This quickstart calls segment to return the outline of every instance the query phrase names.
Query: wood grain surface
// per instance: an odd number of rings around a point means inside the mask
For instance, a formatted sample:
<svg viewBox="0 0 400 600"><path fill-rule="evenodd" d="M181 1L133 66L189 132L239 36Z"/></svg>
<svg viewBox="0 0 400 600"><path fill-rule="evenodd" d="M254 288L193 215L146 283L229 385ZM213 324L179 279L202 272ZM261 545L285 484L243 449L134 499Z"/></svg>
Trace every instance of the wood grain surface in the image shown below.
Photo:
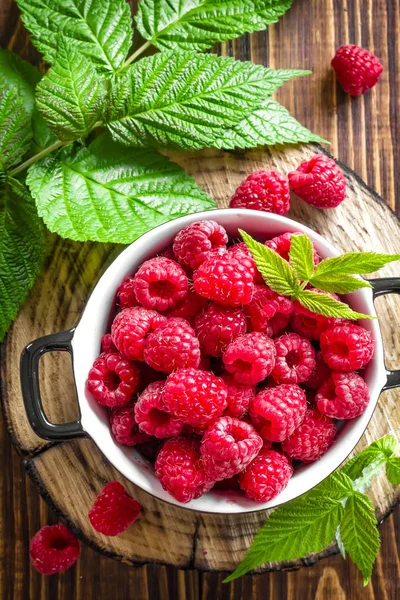
<svg viewBox="0 0 400 600"><path fill-rule="evenodd" d="M396 208L395 198L399 183L396 171L399 155L398 97L399 57L398 26L400 11L398 2L352 0L347 2L320 0L295 0L292 10L266 33L262 32L223 46L221 52L277 67L309 67L315 72L312 78L287 85L279 94L279 99L305 124L331 141L333 153L346 162L384 197L392 208ZM39 499L37 489L23 473L21 460L2 431L1 442L2 475L0 480L2 504L2 521L0 526L2 569L0 575L1 598L135 598L203 598L398 598L399 573L396 537L399 527L398 512L382 525L383 546L371 584L363 591L361 579L353 566L339 557L332 557L312 567L291 573L271 573L245 578L228 586L221 585L222 575L215 573L200 573L190 569L185 571L154 565L134 569L102 557L85 547L77 567L62 575L44 579L29 568L28 539L42 525L57 519ZM335 47L348 41L362 44L376 51L387 68L381 83L370 95L353 101L337 88L328 66ZM12 2L3 0L0 9L0 40L3 47L7 46L36 62L40 59L29 43ZM110 247L94 252L91 246L56 242L53 252L59 252L60 265L74 254L72 262L87 262L88 257L97 257L86 275L88 284L110 258ZM84 298L76 296L72 273L59 303L68 303L68 318L74 323ZM53 389L68 389L68 383L60 376L59 380L48 381L47 397L51 398ZM54 295L54 281L44 281L43 294ZM397 340L394 336L390 354L398 355ZM12 392L18 393L18 380L9 381ZM183 550L177 540L176 547L168 550L177 554ZM63 420L69 415L62 411L53 417ZM26 342L21 335L14 338L17 345ZM65 313L59 312L59 325L64 323ZM36 316L31 313L26 315L27 323ZM59 372L65 370L60 357ZM37 462L30 460L30 465L39 465L40 455ZM31 443L26 429L26 444ZM230 192L228 181L225 194ZM33 446L24 450L31 453ZM75 280L80 277L76 269ZM393 304L393 321L396 310Z"/></svg>

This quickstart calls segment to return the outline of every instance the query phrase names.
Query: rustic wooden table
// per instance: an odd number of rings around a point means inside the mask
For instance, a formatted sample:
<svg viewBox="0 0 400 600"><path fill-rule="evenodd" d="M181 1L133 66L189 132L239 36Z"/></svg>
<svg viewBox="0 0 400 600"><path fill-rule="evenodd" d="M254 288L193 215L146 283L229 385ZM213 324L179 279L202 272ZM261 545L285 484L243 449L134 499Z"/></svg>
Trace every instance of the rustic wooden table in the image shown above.
<svg viewBox="0 0 400 600"><path fill-rule="evenodd" d="M295 0L292 8L276 26L223 47L223 53L280 68L310 68L314 76L288 84L279 93L279 99L303 123L331 142L331 152L350 166L400 214L400 179L397 174L400 151L400 99L397 93L400 74L400 0ZM283 599L377 599L393 600L399 597L400 582L399 561L396 540L399 534L400 514L399 509L381 525L382 548L371 583L363 590L362 580L355 567L337 556L295 572L270 573L245 577L229 586L221 584L222 576L216 573L202 574L192 570L185 571L154 565L136 568L117 563L83 546L81 557L76 567L59 576L41 577L29 566L29 538L43 525L56 522L56 518L40 498L36 486L25 475L21 459L12 445L3 425L0 432L0 459L3 467L0 479L1 507L0 530L0 598L20 600L31 599L121 599L222 600L226 598ZM345 42L357 43L375 51L382 59L385 69L381 82L373 92L362 98L352 100L337 87L329 63L336 47ZM13 0L1 0L0 5L0 46L12 49L38 65L40 57L32 47L18 17L18 11Z"/></svg>

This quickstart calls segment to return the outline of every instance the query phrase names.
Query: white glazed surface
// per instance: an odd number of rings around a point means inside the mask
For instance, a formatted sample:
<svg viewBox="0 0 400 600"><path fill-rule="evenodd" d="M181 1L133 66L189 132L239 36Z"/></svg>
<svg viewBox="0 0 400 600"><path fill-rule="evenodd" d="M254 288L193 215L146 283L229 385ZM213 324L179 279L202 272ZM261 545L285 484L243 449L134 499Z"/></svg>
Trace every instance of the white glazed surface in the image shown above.
<svg viewBox="0 0 400 600"><path fill-rule="evenodd" d="M148 232L123 251L102 276L89 299L76 330L72 343L74 372L83 428L92 438L110 462L128 479L147 492L163 500L192 510L216 513L245 513L275 507L306 492L325 478L343 462L358 442L367 426L375 408L382 388L386 381L381 334L377 320L363 320L363 326L371 332L375 341L375 356L365 370L365 378L369 388L371 400L364 414L357 418L344 423L334 444L321 459L310 465L304 465L297 469L285 490L277 497L266 503L255 503L239 493L211 492L185 505L178 502L162 489L151 464L133 449L116 444L110 432L107 410L96 402L86 388L85 384L90 367L100 351L100 338L107 330L110 311L114 302L116 289L124 277L134 272L143 261L155 255L171 243L176 233L188 224L203 219L214 219L223 225L232 239L238 238L238 228L242 229L261 241L286 232L302 231L310 237L321 257L326 257L340 254L332 245L314 231L290 219L275 215L242 209L221 209L187 216L171 221ZM368 314L375 315L371 289L361 289L351 295L351 305L355 310Z"/></svg>

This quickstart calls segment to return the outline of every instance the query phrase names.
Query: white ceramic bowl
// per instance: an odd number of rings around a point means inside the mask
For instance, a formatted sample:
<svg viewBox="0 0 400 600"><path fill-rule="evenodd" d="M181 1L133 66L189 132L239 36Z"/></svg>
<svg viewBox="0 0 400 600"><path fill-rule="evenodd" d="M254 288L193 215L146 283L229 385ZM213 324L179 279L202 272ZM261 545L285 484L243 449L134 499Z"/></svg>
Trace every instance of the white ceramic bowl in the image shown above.
<svg viewBox="0 0 400 600"><path fill-rule="evenodd" d="M219 513L242 513L275 507L304 493L320 482L341 464L359 441L372 415L383 387L395 387L397 379L387 383L387 373L384 365L382 341L378 320L364 320L362 325L372 333L376 348L374 357L365 370L365 377L370 393L370 402L364 414L355 419L344 422L338 433L335 443L321 459L314 463L297 468L286 489L277 497L266 503L256 503L237 493L210 492L184 506L162 489L151 464L133 449L118 445L111 435L107 410L96 402L86 388L85 382L92 363L99 354L100 338L107 330L117 287L124 277L134 272L143 261L153 256L170 244L176 233L189 224L202 219L215 219L226 229L231 239L238 238L238 228L242 229L262 241L285 232L301 231L309 236L321 257L326 257L340 254L331 244L314 231L290 219L262 212L240 209L222 209L182 217L155 228L138 239L124 250L100 278L75 329L36 340L25 349L21 363L21 380L27 413L33 428L41 437L58 440L86 435L90 436L108 459L125 477L144 490L160 499L192 510ZM80 421L59 425L49 424L41 405L37 372L39 358L47 350L72 350L73 366L81 417ZM375 315L373 300L374 295L372 289L361 289L351 295L351 307L360 312ZM375 280L387 283L377 291L377 295L392 291L393 280Z"/></svg>

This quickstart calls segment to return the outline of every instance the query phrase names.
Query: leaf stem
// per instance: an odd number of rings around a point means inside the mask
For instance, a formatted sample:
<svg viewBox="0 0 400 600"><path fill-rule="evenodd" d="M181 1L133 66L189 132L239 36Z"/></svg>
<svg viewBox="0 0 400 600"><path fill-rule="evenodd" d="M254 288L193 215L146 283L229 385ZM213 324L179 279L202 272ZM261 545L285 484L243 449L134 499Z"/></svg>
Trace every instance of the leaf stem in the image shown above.
<svg viewBox="0 0 400 600"><path fill-rule="evenodd" d="M11 177L16 175L47 155L57 149L61 147L72 143L72 141L66 141L57 140L56 142L49 146L45 148L41 151L22 163L10 172Z"/></svg>
<svg viewBox="0 0 400 600"><path fill-rule="evenodd" d="M124 62L123 67L125 67L132 63L135 59L139 56L151 45L150 41L148 41L140 47Z"/></svg>

